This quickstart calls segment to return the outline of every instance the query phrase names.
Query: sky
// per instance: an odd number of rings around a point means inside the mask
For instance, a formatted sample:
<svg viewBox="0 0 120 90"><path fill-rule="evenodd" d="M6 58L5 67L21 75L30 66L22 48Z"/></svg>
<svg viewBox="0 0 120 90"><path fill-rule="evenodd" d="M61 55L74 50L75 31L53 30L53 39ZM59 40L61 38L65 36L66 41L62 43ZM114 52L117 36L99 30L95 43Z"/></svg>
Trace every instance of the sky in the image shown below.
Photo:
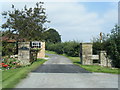
<svg viewBox="0 0 120 90"><path fill-rule="evenodd" d="M52 2L48 2L46 1L43 6L44 7L46 8L46 11L48 19L48 20L52 22L45 25L45 26L49 28L53 28L57 30L61 36L63 42L66 41L72 40L76 40L82 42L91 42L91 41L93 38L98 36L100 32L107 33L105 34L110 33L111 29L115 26L114 25L118 23L118 2L112 2L114 1L108 2L110 1L102 2L100 1L98 2L94 0L95 1L85 1L85 2L77 0L72 1L67 0L66 2L61 0L61 1L58 0L59 2L53 0ZM14 4L16 8L21 9L25 6L23 5L27 5L28 9L30 7L34 7L36 2L35 0L34 2L29 0L29 2L26 0L22 0L18 2L13 1L15 0L10 1L8 0L8 2L0 2L0 7L1 5L0 12L11 10L11 5ZM6 21L0 15L0 19L2 19L2 22L0 22L0 25Z"/></svg>

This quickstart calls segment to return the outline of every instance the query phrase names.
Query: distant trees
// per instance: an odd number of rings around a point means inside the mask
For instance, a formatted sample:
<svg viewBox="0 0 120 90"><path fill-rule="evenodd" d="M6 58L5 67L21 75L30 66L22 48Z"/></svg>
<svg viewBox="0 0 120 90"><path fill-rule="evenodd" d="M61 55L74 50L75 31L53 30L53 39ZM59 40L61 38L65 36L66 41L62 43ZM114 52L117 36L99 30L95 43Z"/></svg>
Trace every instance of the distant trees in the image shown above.
<svg viewBox="0 0 120 90"><path fill-rule="evenodd" d="M51 28L45 32L44 35L44 40L48 43L55 43L53 44L61 42L61 37L58 32L54 29Z"/></svg>
<svg viewBox="0 0 120 90"><path fill-rule="evenodd" d="M101 49L106 51L108 55L112 60L113 63L115 67L119 67L120 69L120 27L118 25L114 25L116 26L111 30L111 33L106 35L104 34L103 38L103 42L101 43L100 44L100 40L97 38L93 40L93 50L95 54L97 50L101 50Z"/></svg>
<svg viewBox="0 0 120 90"><path fill-rule="evenodd" d="M45 3L41 2L35 4L37 5L33 8L27 8L27 6L23 7L25 8L21 10L15 8L13 4L12 7L13 11L7 11L7 12L5 11L2 13L3 17L7 19L7 20L2 26L2 28L8 30L13 33L18 35L18 38L16 39L22 38L26 38L26 40L42 40L43 38L42 34L44 33L42 32L46 31L46 28L44 27L44 23L49 22L48 20L47 22L47 17L46 15L45 8L43 8L43 4Z"/></svg>
<svg viewBox="0 0 120 90"><path fill-rule="evenodd" d="M69 42L55 43L57 44L51 43L47 44L46 49L52 51L54 51L59 54L65 54L69 56L78 57L79 55L80 47L80 43L75 41L69 41Z"/></svg>

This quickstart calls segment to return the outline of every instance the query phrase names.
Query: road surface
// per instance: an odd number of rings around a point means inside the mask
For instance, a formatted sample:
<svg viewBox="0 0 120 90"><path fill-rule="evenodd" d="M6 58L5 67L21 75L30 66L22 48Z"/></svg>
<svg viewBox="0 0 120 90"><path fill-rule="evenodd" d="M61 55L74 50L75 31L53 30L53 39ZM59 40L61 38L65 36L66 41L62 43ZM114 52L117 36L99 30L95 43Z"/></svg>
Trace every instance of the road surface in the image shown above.
<svg viewBox="0 0 120 90"><path fill-rule="evenodd" d="M67 58L63 56L52 54L46 54L51 57L49 57L48 61L47 61L41 66L35 70L30 73L27 78L23 79L16 87L17 88L118 88L118 75L113 74L97 73L92 73L87 71L83 69L78 66L73 65L73 63Z"/></svg>

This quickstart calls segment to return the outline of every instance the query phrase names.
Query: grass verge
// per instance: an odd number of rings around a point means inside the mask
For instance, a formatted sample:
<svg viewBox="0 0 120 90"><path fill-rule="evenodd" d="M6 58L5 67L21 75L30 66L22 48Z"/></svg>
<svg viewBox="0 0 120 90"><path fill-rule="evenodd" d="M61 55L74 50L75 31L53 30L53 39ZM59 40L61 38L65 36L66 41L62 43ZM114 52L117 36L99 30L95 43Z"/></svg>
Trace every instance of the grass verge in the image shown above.
<svg viewBox="0 0 120 90"><path fill-rule="evenodd" d="M120 74L119 69L120 71L120 69L114 68L104 67L97 65L81 65L80 62L80 58L78 57L73 57L67 56L73 63L74 64L79 66L87 70L88 71L93 72L106 73L119 74Z"/></svg>
<svg viewBox="0 0 120 90"><path fill-rule="evenodd" d="M50 51L46 50L45 53L50 54L58 54L56 52L52 51Z"/></svg>
<svg viewBox="0 0 120 90"><path fill-rule="evenodd" d="M46 58L50 56L46 55L45 55Z"/></svg>
<svg viewBox="0 0 120 90"><path fill-rule="evenodd" d="M80 62L80 57L74 57L68 56L64 54L62 54L62 55L70 59L73 63L74 64L79 66L87 70L88 71L93 72L106 73L119 74L120 74L120 69L118 69L114 68L114 69L107 67L102 67L98 65L81 65ZM57 54L55 52L51 51L46 51L46 54L48 52L50 54L55 54L53 53ZM60 54L60 55L61 55L61 54Z"/></svg>
<svg viewBox="0 0 120 90"><path fill-rule="evenodd" d="M25 78L28 74L30 72L33 70L35 70L35 69L46 61L45 59L39 59L31 65L30 66L22 67L20 68L7 70L2 72L2 86L3 90L5 88L14 88L17 83L20 82L21 79Z"/></svg>

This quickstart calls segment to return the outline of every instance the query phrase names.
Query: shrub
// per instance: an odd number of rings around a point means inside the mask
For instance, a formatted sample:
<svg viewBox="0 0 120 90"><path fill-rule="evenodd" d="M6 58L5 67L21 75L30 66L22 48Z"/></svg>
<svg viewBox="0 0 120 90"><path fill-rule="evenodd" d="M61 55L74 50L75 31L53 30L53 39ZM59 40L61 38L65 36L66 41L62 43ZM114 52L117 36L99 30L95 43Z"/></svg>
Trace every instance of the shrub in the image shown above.
<svg viewBox="0 0 120 90"><path fill-rule="evenodd" d="M13 58L3 57L2 63L0 63L0 67L1 66L6 69L7 69L14 68L12 69L16 68L21 67L21 64L20 66L19 61Z"/></svg>
<svg viewBox="0 0 120 90"><path fill-rule="evenodd" d="M3 41L2 44L2 56L10 55L8 56L13 55L17 53L17 50L16 43L9 43L5 41Z"/></svg>
<svg viewBox="0 0 120 90"><path fill-rule="evenodd" d="M106 48L105 48L108 54L109 56L110 54L110 56L113 61L114 66L120 68L120 27L116 25L114 29L113 28L110 34L107 38L107 39L104 43L104 44Z"/></svg>
<svg viewBox="0 0 120 90"><path fill-rule="evenodd" d="M100 43L99 39L97 38L93 40L93 52L96 53L96 51L102 50L101 49L106 51L108 56L112 59L113 66L119 68L120 68L120 27L117 25L115 25L114 29L112 29L110 34L106 35L103 36L103 43Z"/></svg>
<svg viewBox="0 0 120 90"><path fill-rule="evenodd" d="M55 44L51 43L47 43L46 45L46 49L52 51L54 51L59 54L65 54L69 56L75 56L73 57L78 56L79 56L79 42L73 41L68 41L70 42L58 43Z"/></svg>
<svg viewBox="0 0 120 90"><path fill-rule="evenodd" d="M79 50L80 46L78 42L72 41L68 42L65 42L64 45L64 53L68 55L69 56L76 56L74 57L79 56Z"/></svg>

